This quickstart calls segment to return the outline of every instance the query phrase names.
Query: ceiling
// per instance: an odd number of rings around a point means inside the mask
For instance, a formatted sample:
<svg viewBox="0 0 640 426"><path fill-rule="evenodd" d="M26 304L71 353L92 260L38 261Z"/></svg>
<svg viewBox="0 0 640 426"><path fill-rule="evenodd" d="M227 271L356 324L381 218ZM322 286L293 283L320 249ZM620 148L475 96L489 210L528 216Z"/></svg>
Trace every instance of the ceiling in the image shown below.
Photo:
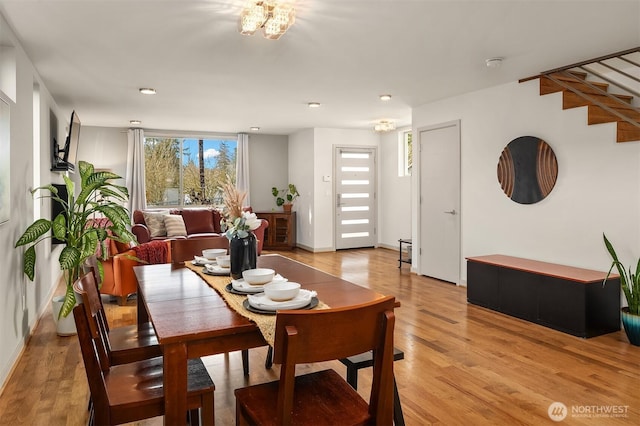
<svg viewBox="0 0 640 426"><path fill-rule="evenodd" d="M412 108L432 101L513 81L553 68L635 47L640 45L640 1L529 1L331 0L297 0L296 23L280 40L267 40L260 35L244 36L237 31L237 19L245 0L0 0L0 12L5 16L45 85L66 117L75 109L85 126L129 127L131 119L141 119L143 128L227 133L250 132L250 126L259 126L262 134L288 134L311 127L370 129L381 119L396 120L398 126L410 125ZM485 58L505 57L500 68L485 67ZM154 87L158 94L146 97L137 92L140 87ZM394 96L385 103L377 97L388 93ZM307 108L310 101L321 102L321 108Z"/></svg>

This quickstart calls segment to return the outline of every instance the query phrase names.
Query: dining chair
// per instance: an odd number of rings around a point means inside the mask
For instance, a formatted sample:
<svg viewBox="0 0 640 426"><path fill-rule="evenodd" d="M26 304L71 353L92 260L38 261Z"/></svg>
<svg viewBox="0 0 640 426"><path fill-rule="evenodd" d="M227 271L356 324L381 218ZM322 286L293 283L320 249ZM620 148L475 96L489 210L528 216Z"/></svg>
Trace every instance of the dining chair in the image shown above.
<svg viewBox="0 0 640 426"><path fill-rule="evenodd" d="M172 263L177 264L193 260L195 255L202 256L202 250L214 248L220 248L229 249L229 240L224 237L205 237L199 238L177 239L171 240L170 245ZM246 349L241 351L243 369L243 373L246 377L249 373L249 353Z"/></svg>
<svg viewBox="0 0 640 426"><path fill-rule="evenodd" d="M359 425L366 424L389 425L393 422L393 342L395 297L389 296L364 304L350 307L322 310L303 310L279 311L276 317L274 351L274 363L281 364L279 380L272 382L236 389L236 425L295 425L320 424ZM335 360L365 352L373 349L373 380L368 404L336 371L330 369L295 377L295 365Z"/></svg>
<svg viewBox="0 0 640 426"><path fill-rule="evenodd" d="M117 365L152 358L162 355L152 324L148 322L143 324L111 328L108 323L96 281L96 269L92 267L92 272L82 275L74 284L74 289L81 297L83 302L88 308L88 312L93 320L89 322L92 334L100 333L101 341L106 355L111 365Z"/></svg>
<svg viewBox="0 0 640 426"><path fill-rule="evenodd" d="M86 373L93 404L88 425L110 425L126 423L163 415L165 406L163 384L163 361L161 357L120 365L112 365L100 355L98 348L102 345L99 334L95 336L90 330L90 315L86 311L87 305L81 304L75 307L73 312ZM214 425L214 394L215 386L200 358L189 359L187 395L188 420L191 425L199 425L201 416L202 425Z"/></svg>

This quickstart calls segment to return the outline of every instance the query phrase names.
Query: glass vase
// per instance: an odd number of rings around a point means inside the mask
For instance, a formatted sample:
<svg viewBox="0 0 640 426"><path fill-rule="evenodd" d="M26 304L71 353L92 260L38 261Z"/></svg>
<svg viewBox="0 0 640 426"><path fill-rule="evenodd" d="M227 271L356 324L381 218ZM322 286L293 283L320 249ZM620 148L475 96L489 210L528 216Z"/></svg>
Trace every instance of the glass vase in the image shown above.
<svg viewBox="0 0 640 426"><path fill-rule="evenodd" d="M230 241L230 274L232 279L238 279L242 278L242 271L250 269L255 269L257 264L257 241L254 234L250 233L246 238L239 238L236 234Z"/></svg>

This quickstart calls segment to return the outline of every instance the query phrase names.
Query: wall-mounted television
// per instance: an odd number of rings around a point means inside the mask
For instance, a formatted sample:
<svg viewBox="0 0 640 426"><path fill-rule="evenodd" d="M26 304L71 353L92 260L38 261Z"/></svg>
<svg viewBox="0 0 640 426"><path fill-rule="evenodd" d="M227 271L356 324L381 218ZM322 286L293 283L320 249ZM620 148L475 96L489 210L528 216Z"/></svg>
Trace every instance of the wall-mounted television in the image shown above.
<svg viewBox="0 0 640 426"><path fill-rule="evenodd" d="M61 149L55 137L52 140L52 162L51 171L74 171L77 158L77 154L81 123L77 114L74 110L71 115L69 130L64 146Z"/></svg>

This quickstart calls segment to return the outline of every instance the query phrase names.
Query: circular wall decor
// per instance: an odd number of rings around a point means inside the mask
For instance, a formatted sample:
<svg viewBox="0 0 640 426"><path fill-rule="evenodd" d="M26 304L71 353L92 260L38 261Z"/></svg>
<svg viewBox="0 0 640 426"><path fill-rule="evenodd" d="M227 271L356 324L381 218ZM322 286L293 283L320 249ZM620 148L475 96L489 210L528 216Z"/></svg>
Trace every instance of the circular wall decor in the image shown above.
<svg viewBox="0 0 640 426"><path fill-rule="evenodd" d="M558 171L557 159L552 149L545 141L533 136L522 136L511 141L502 152L498 162L497 170L498 180L505 194L514 201L521 204L531 204L541 201L550 193L556 182Z"/></svg>

